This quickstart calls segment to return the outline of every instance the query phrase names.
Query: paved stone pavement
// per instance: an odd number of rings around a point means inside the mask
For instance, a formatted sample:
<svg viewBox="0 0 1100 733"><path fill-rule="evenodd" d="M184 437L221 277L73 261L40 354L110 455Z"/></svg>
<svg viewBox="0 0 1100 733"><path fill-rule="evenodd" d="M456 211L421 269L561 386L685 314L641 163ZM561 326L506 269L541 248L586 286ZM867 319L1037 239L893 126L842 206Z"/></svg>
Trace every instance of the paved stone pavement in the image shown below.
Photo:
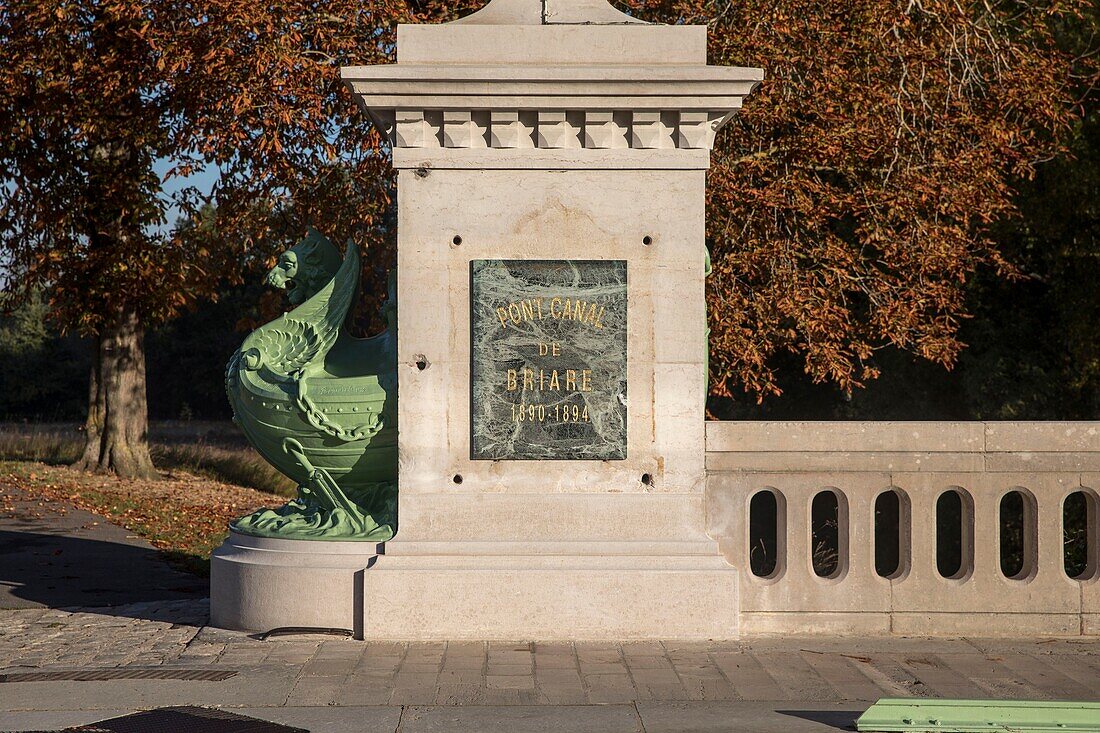
<svg viewBox="0 0 1100 733"><path fill-rule="evenodd" d="M515 642L366 642L316 635L277 637L267 640L208 627L206 600L150 602L95 609L20 609L0 611L0 668L3 672L146 667L233 670L238 674L222 682L153 680L0 682L0 730L38 728L44 722L90 722L116 713L164 705L209 705L230 707L315 730L449 731L494 729L487 721L497 720L499 730L701 730L831 730L848 725L870 701L889 696L1100 700L1100 640L1066 639L1001 640L888 638L782 638L736 642L537 643ZM731 727L736 719L748 726Z"/></svg>
<svg viewBox="0 0 1100 733"><path fill-rule="evenodd" d="M126 669L217 669L237 672L225 681L136 680L0 682L0 730L42 730L92 722L137 710L167 705L217 705L314 731L382 731L407 733L464 731L697 732L807 733L845 729L872 700L888 696L1100 700L1100 639L1041 639L1011 640L827 637L762 639L739 642L534 643L524 642L364 642L328 636L302 635L266 639L207 627L208 600L167 586L143 592L141 570L116 587L129 593L88 594L94 607L56 607L66 596L63 587L53 596L34 590L33 584L70 571L49 562L53 546L66 548L64 531L44 532L35 524L35 555L16 543L0 547L0 580L36 603L0 611L0 672ZM175 583L179 578L159 566L154 551L126 537L120 557L137 557L158 582ZM118 559L106 551L96 556L110 567ZM27 558L47 561L28 571ZM142 600L104 605L117 597Z"/></svg>

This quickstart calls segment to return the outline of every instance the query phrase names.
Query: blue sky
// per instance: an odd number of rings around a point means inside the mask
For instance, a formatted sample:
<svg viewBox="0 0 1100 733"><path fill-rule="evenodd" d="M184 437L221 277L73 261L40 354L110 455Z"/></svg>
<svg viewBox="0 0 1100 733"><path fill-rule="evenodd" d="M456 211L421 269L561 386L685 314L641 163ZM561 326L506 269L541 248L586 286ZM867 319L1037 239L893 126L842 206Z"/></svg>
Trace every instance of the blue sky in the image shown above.
<svg viewBox="0 0 1100 733"><path fill-rule="evenodd" d="M153 167L163 183L161 196L168 202L185 187L194 186L206 195L211 191L218 178L219 173L216 165L210 165L188 177L174 177L164 182L164 177L173 166L167 159L159 159ZM159 231L164 232L174 227L176 220L180 214L179 208L171 204L166 214L166 223Z"/></svg>

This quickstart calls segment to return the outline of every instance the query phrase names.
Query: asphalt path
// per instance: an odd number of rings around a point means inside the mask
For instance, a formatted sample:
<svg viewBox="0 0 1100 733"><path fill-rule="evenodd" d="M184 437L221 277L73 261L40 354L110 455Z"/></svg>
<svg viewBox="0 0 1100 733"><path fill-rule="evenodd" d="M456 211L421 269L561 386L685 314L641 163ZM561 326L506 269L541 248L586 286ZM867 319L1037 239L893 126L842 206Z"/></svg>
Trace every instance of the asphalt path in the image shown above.
<svg viewBox="0 0 1100 733"><path fill-rule="evenodd" d="M0 487L0 491L12 497L15 511L0 513L0 609L87 607L107 607L151 601L176 600L204 597L208 591L207 580L171 566L162 553L141 538L101 517L79 509L36 500L10 487Z"/></svg>

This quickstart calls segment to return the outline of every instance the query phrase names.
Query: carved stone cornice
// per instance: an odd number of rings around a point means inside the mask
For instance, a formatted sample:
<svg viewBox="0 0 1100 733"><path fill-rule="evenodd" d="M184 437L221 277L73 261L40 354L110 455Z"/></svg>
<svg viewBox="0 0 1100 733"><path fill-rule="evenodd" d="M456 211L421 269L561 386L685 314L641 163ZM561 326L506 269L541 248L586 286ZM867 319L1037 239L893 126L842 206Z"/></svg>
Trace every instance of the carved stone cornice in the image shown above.
<svg viewBox="0 0 1100 733"><path fill-rule="evenodd" d="M361 104L395 147L428 148L483 148L710 149L715 131L735 112L762 76L759 70L734 67L555 67L529 68L502 66L450 67L398 66L346 67L341 73Z"/></svg>
<svg viewBox="0 0 1100 733"><path fill-rule="evenodd" d="M527 0L496 0L493 5L463 21L439 26L399 26L396 64L342 68L341 75L359 103L390 142L396 167L435 165L507 167L509 161L520 167L638 166L705 168L716 132L740 109L743 101L763 78L762 69L707 66L705 27L640 25L597 0L580 0L540 6ZM584 17L592 13L593 24L555 24L552 18Z"/></svg>

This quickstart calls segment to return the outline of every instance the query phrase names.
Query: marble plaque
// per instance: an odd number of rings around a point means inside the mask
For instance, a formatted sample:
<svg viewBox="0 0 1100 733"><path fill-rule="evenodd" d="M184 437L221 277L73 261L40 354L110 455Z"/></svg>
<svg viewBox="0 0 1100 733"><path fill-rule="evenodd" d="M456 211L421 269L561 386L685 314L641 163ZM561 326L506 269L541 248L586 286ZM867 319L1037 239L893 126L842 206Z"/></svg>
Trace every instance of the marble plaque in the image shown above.
<svg viewBox="0 0 1100 733"><path fill-rule="evenodd" d="M621 460L627 456L627 268L625 260L476 260L471 263L471 453L473 459L532 459Z"/></svg>

